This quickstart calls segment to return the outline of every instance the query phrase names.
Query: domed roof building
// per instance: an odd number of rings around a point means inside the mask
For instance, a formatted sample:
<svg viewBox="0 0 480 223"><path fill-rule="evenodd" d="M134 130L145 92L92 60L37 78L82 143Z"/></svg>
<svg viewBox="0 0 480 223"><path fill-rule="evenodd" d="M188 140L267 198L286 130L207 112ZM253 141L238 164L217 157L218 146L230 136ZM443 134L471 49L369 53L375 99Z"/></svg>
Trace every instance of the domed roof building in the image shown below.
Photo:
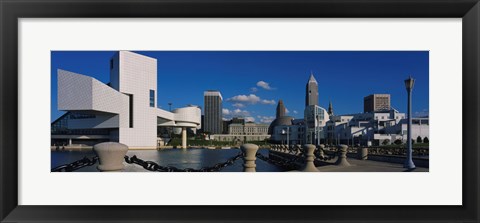
<svg viewBox="0 0 480 223"><path fill-rule="evenodd" d="M273 134L274 128L277 126L287 126L292 125L292 120L293 122L294 118L290 116L286 116L286 109L284 105L283 100L279 100L276 110L276 118L270 125L268 130L268 134Z"/></svg>

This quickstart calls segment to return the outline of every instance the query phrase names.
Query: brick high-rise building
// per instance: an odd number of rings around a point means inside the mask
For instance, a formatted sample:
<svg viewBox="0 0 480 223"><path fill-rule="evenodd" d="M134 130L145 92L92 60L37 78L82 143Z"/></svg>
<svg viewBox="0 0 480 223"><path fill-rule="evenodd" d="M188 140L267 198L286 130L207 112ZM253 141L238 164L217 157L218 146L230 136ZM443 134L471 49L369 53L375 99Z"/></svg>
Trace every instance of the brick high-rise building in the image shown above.
<svg viewBox="0 0 480 223"><path fill-rule="evenodd" d="M374 94L364 97L364 113L371 112L382 111L386 111L390 110L390 94Z"/></svg>

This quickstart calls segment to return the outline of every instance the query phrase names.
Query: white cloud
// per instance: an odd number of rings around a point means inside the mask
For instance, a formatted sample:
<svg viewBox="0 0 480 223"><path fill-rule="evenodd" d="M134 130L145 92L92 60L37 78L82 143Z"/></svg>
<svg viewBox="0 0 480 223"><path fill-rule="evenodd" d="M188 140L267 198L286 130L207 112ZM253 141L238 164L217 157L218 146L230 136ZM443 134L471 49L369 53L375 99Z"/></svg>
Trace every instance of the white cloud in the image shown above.
<svg viewBox="0 0 480 223"><path fill-rule="evenodd" d="M238 107L236 108L241 108L245 107L245 103L252 104L258 104L256 103L272 105L276 104L275 100L271 99L273 100L262 99L254 94L249 94L251 95L238 95L231 98L227 99L227 101L234 102L233 106Z"/></svg>
<svg viewBox="0 0 480 223"><path fill-rule="evenodd" d="M262 101L261 99L261 104L265 104L274 105L276 104L275 100L271 99L273 100L269 100L263 99Z"/></svg>
<svg viewBox="0 0 480 223"><path fill-rule="evenodd" d="M253 117L245 117L245 121L248 122L255 122L255 118Z"/></svg>
<svg viewBox="0 0 480 223"><path fill-rule="evenodd" d="M288 114L290 111L289 112L288 108L285 107L286 114Z"/></svg>
<svg viewBox="0 0 480 223"><path fill-rule="evenodd" d="M259 90L255 87L251 87L253 88L250 88L250 91L253 93L257 92Z"/></svg>
<svg viewBox="0 0 480 223"><path fill-rule="evenodd" d="M233 110L232 114L235 116L249 116L250 114L251 113L245 110L243 110L236 108L238 109Z"/></svg>
<svg viewBox="0 0 480 223"><path fill-rule="evenodd" d="M272 122L275 118L275 116L258 116L256 117L260 119L258 120L262 123L267 123L267 124Z"/></svg>
<svg viewBox="0 0 480 223"><path fill-rule="evenodd" d="M293 112L294 114L298 114L298 113L295 109Z"/></svg>
<svg viewBox="0 0 480 223"><path fill-rule="evenodd" d="M244 104L240 103L234 103L232 106L239 108L243 108L246 106Z"/></svg>
<svg viewBox="0 0 480 223"><path fill-rule="evenodd" d="M221 110L224 117L222 117L228 120L234 117L243 117L250 116L250 112L246 110L242 110L237 108L238 109L230 110L225 108Z"/></svg>
<svg viewBox="0 0 480 223"><path fill-rule="evenodd" d="M222 114L225 115L229 115L230 114L230 110L228 109L223 108L222 110Z"/></svg>
<svg viewBox="0 0 480 223"><path fill-rule="evenodd" d="M262 88L266 90L272 90L272 89L269 84L270 83L268 83L264 81L258 81L256 85L257 86Z"/></svg>
<svg viewBox="0 0 480 223"><path fill-rule="evenodd" d="M226 100L234 102L239 102L255 104L259 102L261 100L260 97L259 97L254 94L249 94L251 95L238 95L228 99Z"/></svg>

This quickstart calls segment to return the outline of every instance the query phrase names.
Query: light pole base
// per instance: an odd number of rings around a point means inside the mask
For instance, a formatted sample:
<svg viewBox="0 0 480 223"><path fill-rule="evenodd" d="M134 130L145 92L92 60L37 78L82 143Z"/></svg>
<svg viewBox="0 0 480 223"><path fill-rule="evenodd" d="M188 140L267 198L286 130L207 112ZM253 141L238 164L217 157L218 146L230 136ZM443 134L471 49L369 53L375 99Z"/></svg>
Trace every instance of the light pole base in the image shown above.
<svg viewBox="0 0 480 223"><path fill-rule="evenodd" d="M415 169L416 167L412 160L406 160L406 162L404 164L404 168L409 169Z"/></svg>

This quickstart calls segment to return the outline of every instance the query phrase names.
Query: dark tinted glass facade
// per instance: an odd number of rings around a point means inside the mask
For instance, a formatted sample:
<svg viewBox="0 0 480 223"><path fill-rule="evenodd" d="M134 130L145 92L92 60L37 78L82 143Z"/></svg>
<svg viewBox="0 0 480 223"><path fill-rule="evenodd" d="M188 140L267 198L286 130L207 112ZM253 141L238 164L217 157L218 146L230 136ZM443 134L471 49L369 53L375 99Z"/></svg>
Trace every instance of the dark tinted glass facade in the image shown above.
<svg viewBox="0 0 480 223"><path fill-rule="evenodd" d="M222 100L220 96L205 95L204 98L204 132L207 132L213 134L220 134L223 132L222 109Z"/></svg>

